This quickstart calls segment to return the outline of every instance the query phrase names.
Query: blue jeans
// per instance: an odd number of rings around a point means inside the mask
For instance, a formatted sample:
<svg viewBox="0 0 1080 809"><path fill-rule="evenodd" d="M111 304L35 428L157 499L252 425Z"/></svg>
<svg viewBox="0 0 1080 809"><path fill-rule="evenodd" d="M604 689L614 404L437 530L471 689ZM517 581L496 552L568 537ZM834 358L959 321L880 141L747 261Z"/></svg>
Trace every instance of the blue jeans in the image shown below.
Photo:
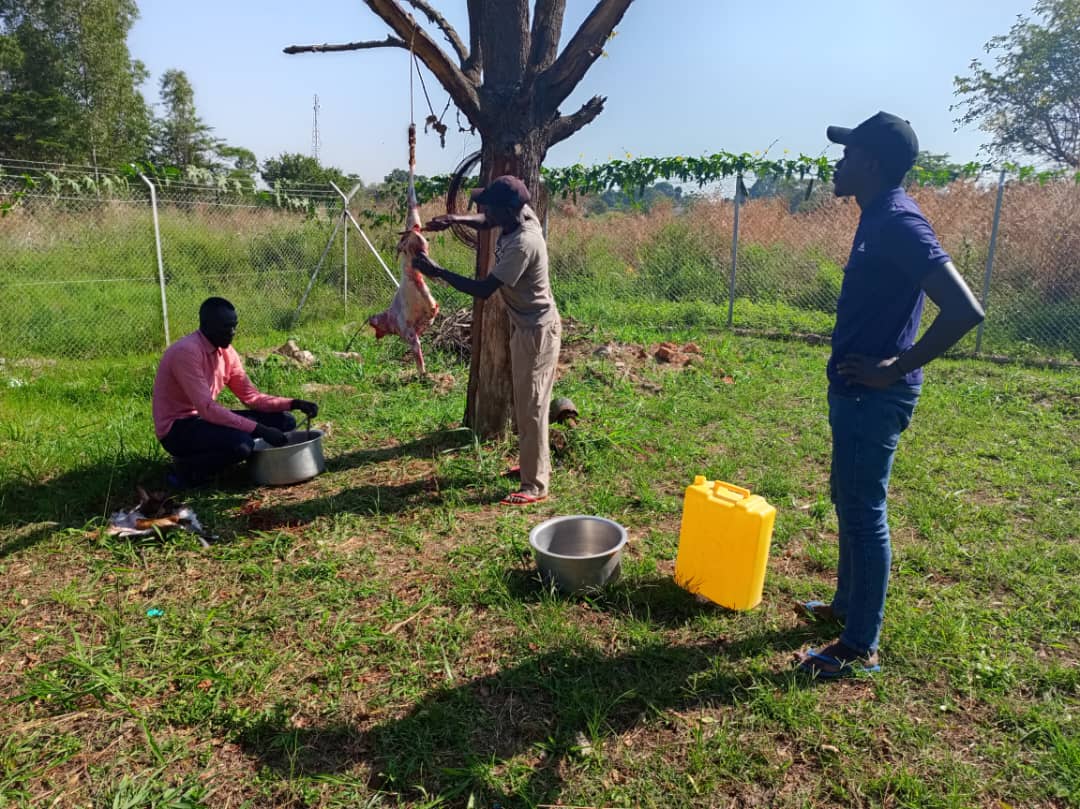
<svg viewBox="0 0 1080 809"><path fill-rule="evenodd" d="M859 388L850 392L831 386L828 395L832 443L831 496L837 512L839 527L839 557L836 592L831 605L835 613L844 619L844 628L840 641L862 655L872 654L877 649L883 618L891 560L891 550L886 501L890 473L900 435L909 424L922 388L900 383L883 390Z"/></svg>

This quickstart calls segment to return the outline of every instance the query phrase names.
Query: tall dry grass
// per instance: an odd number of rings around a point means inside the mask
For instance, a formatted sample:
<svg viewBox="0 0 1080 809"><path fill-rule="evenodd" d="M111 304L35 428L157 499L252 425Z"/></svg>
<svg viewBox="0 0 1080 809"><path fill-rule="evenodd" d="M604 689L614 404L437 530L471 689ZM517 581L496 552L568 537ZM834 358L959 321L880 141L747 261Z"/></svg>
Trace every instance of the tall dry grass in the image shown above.
<svg viewBox="0 0 1080 809"><path fill-rule="evenodd" d="M124 351L159 337L160 308L152 221L146 201L30 199L0 220L0 317L6 352L23 351L91 356L104 351ZM549 241L554 287L564 311L602 322L625 323L673 318L691 327L721 325L727 321L734 207L730 200L702 199L685 204L660 203L648 210L586 215L584 202L559 201L551 206ZM315 218L294 211L203 202L161 205L162 246L171 313L176 320L196 309L200 295L223 294L244 301L250 325L271 329L287 328L333 228L331 213L321 208ZM1059 181L1045 185L1012 183L1006 189L989 303L988 344L1005 354L1021 349L1080 354L1080 185ZM744 324L767 310L770 326L827 331L860 212L854 201L824 197L808 210L793 213L785 199L752 199L741 207L736 294L736 323ZM959 182L945 189L919 188L911 191L976 294L981 293L997 189ZM349 255L350 311L343 308L344 270L340 236L314 286L309 305L310 317L351 319L388 302L393 288L366 246L354 237ZM475 256L447 233L432 237L432 252L443 264L468 275ZM397 229L393 224L366 231L383 256L392 257ZM128 312L126 334L110 327ZM439 212L438 202L423 207L425 219ZM451 292L444 292L446 307L462 303Z"/></svg>

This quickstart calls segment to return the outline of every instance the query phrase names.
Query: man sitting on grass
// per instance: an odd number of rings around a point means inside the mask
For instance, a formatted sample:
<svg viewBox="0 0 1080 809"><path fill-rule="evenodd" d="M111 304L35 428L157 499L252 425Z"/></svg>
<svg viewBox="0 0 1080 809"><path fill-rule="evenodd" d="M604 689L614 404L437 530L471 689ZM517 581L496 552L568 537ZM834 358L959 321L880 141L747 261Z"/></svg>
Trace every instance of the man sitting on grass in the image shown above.
<svg viewBox="0 0 1080 809"><path fill-rule="evenodd" d="M318 413L318 405L309 401L271 396L260 392L246 375L239 355L231 345L239 321L235 307L222 297L211 297L202 303L199 312L200 328L171 345L164 353L154 380L152 406L156 436L175 462L167 481L170 486L180 488L201 485L216 473L249 457L257 437L274 446L287 444L286 432L295 428L297 422L288 411L299 410L312 418ZM216 403L216 398L227 386L249 410L230 410Z"/></svg>

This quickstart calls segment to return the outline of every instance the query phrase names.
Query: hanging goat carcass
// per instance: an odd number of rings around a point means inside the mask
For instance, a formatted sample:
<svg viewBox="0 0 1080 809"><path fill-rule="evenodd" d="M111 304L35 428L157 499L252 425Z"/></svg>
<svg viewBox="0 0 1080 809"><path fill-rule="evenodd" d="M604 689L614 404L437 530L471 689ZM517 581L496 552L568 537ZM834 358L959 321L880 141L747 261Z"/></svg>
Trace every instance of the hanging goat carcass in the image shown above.
<svg viewBox="0 0 1080 809"><path fill-rule="evenodd" d="M422 275L411 266L413 258L419 253L427 253L427 241L420 232L420 225L416 224L403 234L397 246L400 264L400 285L389 308L371 317L368 322L374 329L376 338L381 338L387 334L396 334L409 344L421 375L426 373L420 337L433 322L439 310L439 306L432 296ZM413 219L411 210L409 220Z"/></svg>
<svg viewBox="0 0 1080 809"><path fill-rule="evenodd" d="M389 308L369 318L368 323L374 328L377 339L389 334L396 334L409 344L421 376L426 374L420 337L432 324L439 310L439 305L434 299L422 275L412 267L413 258L419 254L428 252L428 244L421 232L422 226L413 179L415 159L415 125L409 127L410 159L409 163L408 210L405 229L397 245L397 251L400 267L400 285Z"/></svg>

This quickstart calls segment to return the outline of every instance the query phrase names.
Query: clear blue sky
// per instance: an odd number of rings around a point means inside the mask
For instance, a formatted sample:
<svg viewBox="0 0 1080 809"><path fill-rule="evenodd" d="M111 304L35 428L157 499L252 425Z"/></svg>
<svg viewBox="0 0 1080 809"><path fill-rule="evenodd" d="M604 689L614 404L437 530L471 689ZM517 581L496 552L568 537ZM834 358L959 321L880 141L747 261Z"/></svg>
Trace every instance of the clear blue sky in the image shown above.
<svg viewBox="0 0 1080 809"><path fill-rule="evenodd" d="M1031 10L1032 0L925 0L852 2L785 0L747 3L725 0L636 0L606 50L562 109L569 113L595 93L608 96L605 111L597 120L549 153L547 165L602 162L614 157L686 155L763 150L776 140L772 153L819 154L826 148L826 124L853 124L882 108L909 117L925 149L964 161L975 158L985 136L975 128L953 131L953 76L966 72L972 58L984 57L983 44ZM198 111L219 137L254 151L260 160L286 152L311 152L312 95L320 98L321 160L374 182L407 162L406 129L409 119L408 53L395 48L336 54L283 55L285 45L382 39L389 30L360 0L216 0L140 0L141 17L128 38L132 56L143 61L152 74L143 92L155 104L159 78L169 67L184 70L194 85ZM452 124L445 151L434 134L420 137L417 171L426 174L444 173L480 144L477 138L457 134ZM432 0L468 42L465 0ZM564 44L594 4L588 0L569 0L563 35ZM448 97L429 74L428 89L439 113ZM416 121L427 115L417 86ZM838 146L825 153L839 156Z"/></svg>

